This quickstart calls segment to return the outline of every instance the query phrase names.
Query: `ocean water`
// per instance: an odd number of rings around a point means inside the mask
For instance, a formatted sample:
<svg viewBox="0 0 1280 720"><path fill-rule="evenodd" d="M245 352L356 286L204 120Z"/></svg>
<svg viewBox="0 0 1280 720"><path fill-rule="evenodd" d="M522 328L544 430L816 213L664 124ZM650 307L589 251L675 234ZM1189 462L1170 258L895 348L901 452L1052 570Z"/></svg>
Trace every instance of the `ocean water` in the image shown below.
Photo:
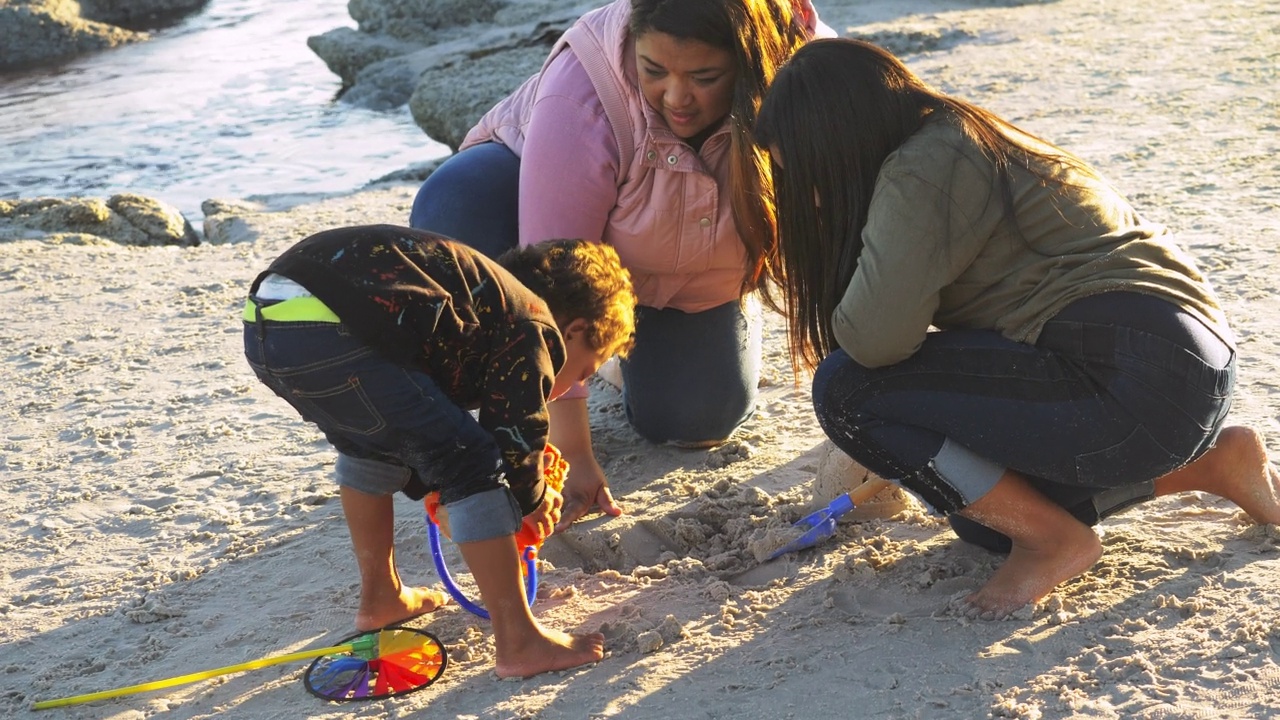
<svg viewBox="0 0 1280 720"><path fill-rule="evenodd" d="M150 41L85 56L58 66L0 76L0 199L79 196L104 197L127 190L172 203L195 223L201 217L200 204L204 199L306 196L347 192L408 165L448 154L447 147L430 139L413 121L406 107L392 112L373 112L338 102L339 80L306 45L306 38L342 26L354 27L345 0L213 0L202 12L154 33Z"/></svg>

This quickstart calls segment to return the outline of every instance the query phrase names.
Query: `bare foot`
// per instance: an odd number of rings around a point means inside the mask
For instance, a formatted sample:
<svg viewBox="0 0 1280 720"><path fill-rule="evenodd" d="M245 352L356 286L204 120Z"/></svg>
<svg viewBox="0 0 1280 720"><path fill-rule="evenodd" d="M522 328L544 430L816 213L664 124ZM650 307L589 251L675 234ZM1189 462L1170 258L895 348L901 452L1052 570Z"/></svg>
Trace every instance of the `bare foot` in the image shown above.
<svg viewBox="0 0 1280 720"><path fill-rule="evenodd" d="M1084 524L1076 522L1075 527L1059 528L1059 534L1033 545L1015 540L1009 556L981 589L965 598L958 610L970 619L993 620L1002 619L1026 605L1043 597L1059 584L1082 573L1098 561L1102 553L1101 543L1095 532Z"/></svg>
<svg viewBox="0 0 1280 720"><path fill-rule="evenodd" d="M451 598L443 592L422 587L401 586L398 597L370 598L361 597L361 603L357 612L355 624L357 630L362 632L375 630L410 619L435 610L447 604Z"/></svg>
<svg viewBox="0 0 1280 720"><path fill-rule="evenodd" d="M499 647L497 651L496 672L500 678L523 678L546 672L567 669L590 663L597 662L603 658L604 637L601 633L571 634L537 627L538 631L520 643L511 643L514 647Z"/></svg>
<svg viewBox="0 0 1280 720"><path fill-rule="evenodd" d="M1156 481L1156 494L1161 495L1192 490L1208 492L1232 501L1260 524L1280 524L1280 476L1270 462L1261 435L1251 427L1233 426L1223 429L1214 447L1194 462Z"/></svg>

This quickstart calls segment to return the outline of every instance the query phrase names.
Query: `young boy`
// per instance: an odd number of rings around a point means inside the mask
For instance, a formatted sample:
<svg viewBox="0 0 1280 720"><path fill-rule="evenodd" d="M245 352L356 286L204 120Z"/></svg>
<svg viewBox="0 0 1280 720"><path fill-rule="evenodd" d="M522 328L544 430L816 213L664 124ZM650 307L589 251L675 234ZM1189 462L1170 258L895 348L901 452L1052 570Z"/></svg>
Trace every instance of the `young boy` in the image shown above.
<svg viewBox="0 0 1280 720"><path fill-rule="evenodd" d="M630 280L612 247L576 240L548 242L509 251L495 262L467 247L431 233L387 225L333 229L306 238L280 256L253 282L245 312L245 355L260 380L321 429L338 452L335 473L362 580L356 629L373 630L435 609L448 601L441 592L401 584L394 558L393 497L398 490L415 499L438 489L447 526L474 578L493 625L499 677L522 677L597 661L603 657L603 637L597 633L573 635L540 627L528 607L514 535L524 523L545 538L559 519L562 497L543 482L543 457L548 435L547 402L592 375L606 358L629 351L632 342L635 298Z"/></svg>

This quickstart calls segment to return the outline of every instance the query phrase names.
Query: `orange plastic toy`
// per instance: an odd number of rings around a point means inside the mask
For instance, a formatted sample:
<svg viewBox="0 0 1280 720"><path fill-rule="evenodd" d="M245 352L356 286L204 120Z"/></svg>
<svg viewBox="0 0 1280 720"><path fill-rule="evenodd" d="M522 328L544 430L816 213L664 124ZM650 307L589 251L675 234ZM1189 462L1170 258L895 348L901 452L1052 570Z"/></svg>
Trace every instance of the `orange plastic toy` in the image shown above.
<svg viewBox="0 0 1280 720"><path fill-rule="evenodd" d="M432 557L442 582L449 593L460 605L477 616L488 619L488 612L467 598L454 581L448 570L441 547L437 515L440 505L438 492L431 492L423 499L428 522L428 536ZM540 537L536 529L522 524L515 537L520 556L523 561L522 569L526 577L526 596L531 606L536 595L537 585L537 553L546 537ZM569 470L569 464L554 445L548 443L543 454L544 479L548 486L560 493Z"/></svg>
<svg viewBox="0 0 1280 720"><path fill-rule="evenodd" d="M543 454L544 472L544 478L547 485L558 492L562 491L569 469L569 464L554 445L548 442ZM546 538L538 537L534 529L522 525L515 537L518 548L522 549L528 547L539 548ZM429 520L438 527L437 512L440 505L438 492L430 492L424 499L424 503Z"/></svg>

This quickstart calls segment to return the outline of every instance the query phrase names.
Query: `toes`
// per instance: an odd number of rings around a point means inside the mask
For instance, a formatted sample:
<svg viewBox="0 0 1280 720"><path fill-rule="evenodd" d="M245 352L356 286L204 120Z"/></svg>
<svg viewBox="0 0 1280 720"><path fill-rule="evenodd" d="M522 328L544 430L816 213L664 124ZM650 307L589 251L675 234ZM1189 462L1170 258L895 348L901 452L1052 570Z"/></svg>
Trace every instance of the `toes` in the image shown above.
<svg viewBox="0 0 1280 720"><path fill-rule="evenodd" d="M954 612L970 620L981 621L993 621L1007 617L1009 613L1001 611L1000 609L988 606L975 594L955 601L953 605Z"/></svg>
<svg viewBox="0 0 1280 720"><path fill-rule="evenodd" d="M426 594L430 602L424 602L423 608L427 611L433 611L450 603L452 598L448 593L438 590L431 590Z"/></svg>

